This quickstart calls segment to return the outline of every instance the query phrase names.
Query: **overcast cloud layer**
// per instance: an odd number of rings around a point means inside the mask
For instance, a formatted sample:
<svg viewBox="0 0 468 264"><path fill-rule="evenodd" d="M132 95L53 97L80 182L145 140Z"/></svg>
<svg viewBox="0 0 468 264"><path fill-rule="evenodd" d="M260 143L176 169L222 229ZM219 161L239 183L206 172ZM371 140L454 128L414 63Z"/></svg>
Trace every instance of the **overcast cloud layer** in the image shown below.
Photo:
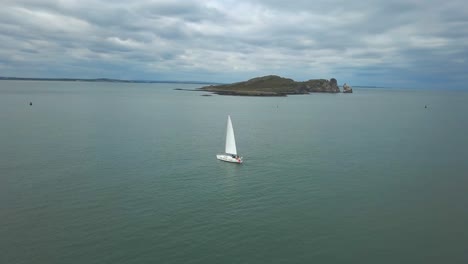
<svg viewBox="0 0 468 264"><path fill-rule="evenodd" d="M275 74L299 80L336 77L340 83L401 87L468 87L468 6L468 1L423 0L329 1L319 0L279 1L214 1L192 0L188 1L146 0L135 1L111 0L92 1L88 0L0 0L0 76L106 78L154 80L202 80L220 82L240 81L260 75Z"/></svg>

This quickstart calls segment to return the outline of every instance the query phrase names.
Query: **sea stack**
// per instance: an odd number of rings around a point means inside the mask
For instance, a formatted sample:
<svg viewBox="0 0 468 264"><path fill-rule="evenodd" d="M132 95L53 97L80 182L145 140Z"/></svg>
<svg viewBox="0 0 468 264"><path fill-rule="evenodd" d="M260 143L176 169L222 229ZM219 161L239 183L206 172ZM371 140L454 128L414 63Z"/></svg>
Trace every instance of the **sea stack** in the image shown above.
<svg viewBox="0 0 468 264"><path fill-rule="evenodd" d="M351 87L345 83L344 82L343 89L343 93L353 93L353 91Z"/></svg>

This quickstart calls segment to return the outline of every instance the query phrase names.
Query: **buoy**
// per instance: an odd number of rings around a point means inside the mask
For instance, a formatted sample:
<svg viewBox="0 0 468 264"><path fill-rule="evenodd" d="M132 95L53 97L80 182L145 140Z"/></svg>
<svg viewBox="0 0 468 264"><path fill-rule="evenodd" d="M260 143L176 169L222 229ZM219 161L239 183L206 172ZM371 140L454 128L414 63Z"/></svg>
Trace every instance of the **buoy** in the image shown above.
<svg viewBox="0 0 468 264"><path fill-rule="evenodd" d="M29 105L32 106L32 102L30 102Z"/></svg>

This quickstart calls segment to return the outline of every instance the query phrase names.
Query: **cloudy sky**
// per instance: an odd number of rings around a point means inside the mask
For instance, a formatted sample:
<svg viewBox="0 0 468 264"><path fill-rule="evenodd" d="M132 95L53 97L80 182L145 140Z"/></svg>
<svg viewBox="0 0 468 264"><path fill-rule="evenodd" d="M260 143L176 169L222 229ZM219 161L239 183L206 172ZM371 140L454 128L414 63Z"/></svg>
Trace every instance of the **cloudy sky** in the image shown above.
<svg viewBox="0 0 468 264"><path fill-rule="evenodd" d="M0 0L0 76L41 77L113 78L147 80L199 80L219 82L240 81L261 75L274 74L299 80L336 77L339 83L347 82L353 85L371 85L413 88L459 86L468 87L468 35L468 2L464 0L377 0L373 1L307 0L251 0L193 0L181 1L159 0Z"/></svg>

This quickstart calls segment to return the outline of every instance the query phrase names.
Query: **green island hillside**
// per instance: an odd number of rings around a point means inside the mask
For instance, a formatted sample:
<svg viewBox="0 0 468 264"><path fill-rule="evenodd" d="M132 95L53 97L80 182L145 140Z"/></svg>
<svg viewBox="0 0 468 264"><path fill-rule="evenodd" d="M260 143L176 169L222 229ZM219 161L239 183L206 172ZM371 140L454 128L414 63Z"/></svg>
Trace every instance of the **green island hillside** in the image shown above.
<svg viewBox="0 0 468 264"><path fill-rule="evenodd" d="M337 80L333 78L329 80L323 79L317 79L300 82L274 75L265 76L254 78L247 81L220 85L212 85L199 88L199 90L212 92L216 94L223 95L255 96L283 96L297 94L307 94L316 92L327 93L339 93L341 92L337 84Z"/></svg>

